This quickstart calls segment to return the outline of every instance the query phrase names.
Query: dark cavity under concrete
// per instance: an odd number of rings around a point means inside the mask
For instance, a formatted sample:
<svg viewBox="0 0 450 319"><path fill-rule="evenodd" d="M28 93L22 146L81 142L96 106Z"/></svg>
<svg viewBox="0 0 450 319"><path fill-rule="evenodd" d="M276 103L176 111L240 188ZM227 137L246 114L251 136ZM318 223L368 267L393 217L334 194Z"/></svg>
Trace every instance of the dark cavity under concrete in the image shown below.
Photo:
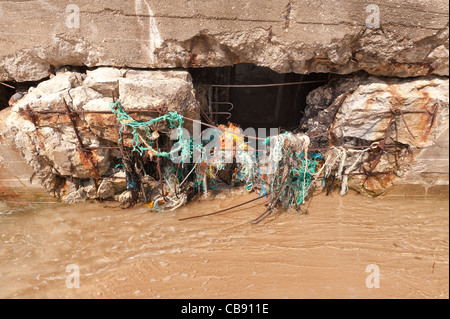
<svg viewBox="0 0 450 319"><path fill-rule="evenodd" d="M230 67L189 69L198 95L204 95L198 98L201 103L202 99L206 105L201 105L204 113L213 120L214 124L227 124L231 122L238 125L244 129L249 127L258 128L278 128L291 131L298 128L306 106L306 97L313 90L329 82L330 74L313 74L305 75L293 73L280 74L266 67L262 67L247 63L242 63ZM204 114L202 120L207 120Z"/></svg>

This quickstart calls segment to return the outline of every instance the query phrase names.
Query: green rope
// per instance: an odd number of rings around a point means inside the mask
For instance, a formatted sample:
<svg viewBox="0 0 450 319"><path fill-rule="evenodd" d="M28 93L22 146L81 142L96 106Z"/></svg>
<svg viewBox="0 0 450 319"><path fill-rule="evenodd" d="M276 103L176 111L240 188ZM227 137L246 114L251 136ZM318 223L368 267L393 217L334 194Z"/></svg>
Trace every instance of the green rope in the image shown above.
<svg viewBox="0 0 450 319"><path fill-rule="evenodd" d="M258 189L261 194L272 193L271 197L278 196L278 200L283 208L294 207L298 209L304 202L323 156L319 154L311 154L306 161L304 152L298 152L290 147L284 147L284 141L289 137L287 132L280 135L277 143L271 151L276 155L272 158L277 162L276 172L272 178L262 175L259 168L261 163L256 156L256 162L249 157L243 161L239 172L236 177L245 184L248 190ZM132 152L136 151L142 156L145 151L149 151L155 156L168 158L173 160L173 156L180 153L181 163L188 163L194 151L198 151L202 162L206 159L206 151L201 142L194 142L192 138L185 138L182 127L184 122L183 116L175 112L170 112L159 117L146 121L138 121L125 112L119 100L110 104L112 111L121 125L118 143L121 144L123 138L122 134L125 127L130 127L132 135ZM175 130L177 140L170 152L163 152L159 149L154 149L152 145L157 136L152 136L151 126L160 122L167 122L170 128ZM202 171L197 166L196 173L192 176L193 188L203 189L204 174L208 175L209 189L214 188L216 182L215 173ZM168 184L176 178L179 182L183 179L182 175L177 176L177 171L172 168L166 171L165 178ZM214 167L217 171L228 168L228 164L223 162L222 157L219 156L219 160L207 169ZM270 136L262 143L270 145Z"/></svg>
<svg viewBox="0 0 450 319"><path fill-rule="evenodd" d="M118 143L120 145L123 138L122 133L124 128L127 126L131 128L133 137L131 142L133 147L132 152L137 151L142 156L145 151L152 151L154 156L170 158L181 151L181 158L185 159L190 157L189 140L184 138L182 125L184 124L183 116L175 112L170 112L166 114L148 121L137 121L125 112L119 100L110 104L112 111L121 125ZM175 147L169 152L161 152L161 150L156 150L152 148L152 134L149 129L152 125L166 120L169 124L171 129L176 129L177 137L177 143L175 143ZM145 136L139 135L139 130L145 131ZM141 142L141 139L145 139L145 142Z"/></svg>

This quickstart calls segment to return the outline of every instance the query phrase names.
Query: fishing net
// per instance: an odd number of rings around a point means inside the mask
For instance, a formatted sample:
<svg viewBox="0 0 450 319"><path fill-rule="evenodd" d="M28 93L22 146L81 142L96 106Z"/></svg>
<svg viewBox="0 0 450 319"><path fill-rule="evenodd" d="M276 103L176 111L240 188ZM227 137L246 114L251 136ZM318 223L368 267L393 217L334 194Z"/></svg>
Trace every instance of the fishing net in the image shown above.
<svg viewBox="0 0 450 319"><path fill-rule="evenodd" d="M138 121L125 112L119 100L117 100L110 105L112 111L121 125L119 132L119 137L118 144L122 143L124 127L128 127L131 129L132 139L132 152L137 151L142 156L145 150L149 153L151 157L154 156L170 158L175 156L181 151L181 158L186 159L190 157L189 139L184 138L184 133L183 126L184 121L182 116L176 112L170 112L166 114L148 121ZM159 136L158 130L151 131L152 126L161 122L166 122L169 124L169 128L175 130L177 135L177 141L176 146L169 152L162 152L161 150L153 148L152 144Z"/></svg>
<svg viewBox="0 0 450 319"><path fill-rule="evenodd" d="M249 192L255 191L261 196L267 196L267 211L254 221L259 222L279 208L285 209L292 208L300 211L311 192L319 182L323 186L324 180L332 176L340 180L342 184L342 195L347 191L347 178L349 173L359 167L370 148L358 151L332 147L324 154L317 152L309 152L310 139L307 135L288 132L269 137L264 142L265 150L254 151L245 140L238 127L231 124L217 127L215 151L212 156L206 146L210 141L195 141L185 136L183 128L184 117L176 112L171 112L147 121L138 121L126 113L119 101L111 102L111 108L121 126L118 143L121 147L128 188L132 191L132 204L137 202L142 184L142 177L147 172L139 168L138 162L147 154L151 161L156 156L161 192L148 204L154 211L177 208L186 203L193 195L202 193L206 197L209 191L215 188L219 181L219 172L226 170L232 171L233 184L242 183ZM158 147L159 134L157 124L163 124L175 133L176 140L171 150L166 152ZM123 133L126 127L131 134L131 145L128 149L123 146ZM160 159L166 159L163 174L160 168ZM200 156L193 163L189 163L194 153ZM179 158L178 164L170 164L174 158Z"/></svg>

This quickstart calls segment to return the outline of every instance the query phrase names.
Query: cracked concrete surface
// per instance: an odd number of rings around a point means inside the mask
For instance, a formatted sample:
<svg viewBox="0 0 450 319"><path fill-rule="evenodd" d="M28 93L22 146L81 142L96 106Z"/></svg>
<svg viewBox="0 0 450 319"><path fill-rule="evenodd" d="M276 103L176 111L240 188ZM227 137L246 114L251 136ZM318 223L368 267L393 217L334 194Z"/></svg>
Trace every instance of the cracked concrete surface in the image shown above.
<svg viewBox="0 0 450 319"><path fill-rule="evenodd" d="M67 22L72 12L66 12L67 2L59 0L38 0L33 1L0 1L0 80L33 81L47 77L51 66L74 65L149 68L204 67L230 65L242 62L251 62L261 66L268 66L278 72L295 72L299 73L322 72L346 74L361 70L377 75L409 77L433 74L448 76L448 2L439 0L403 1L383 1L378 3L380 10L380 29L370 29L366 27L366 20L370 13L365 10L370 1L353 0L349 1L333 1L268 0L228 1L171 0L159 1L135 0L129 3L116 0L91 2L86 0L78 1L80 27L69 29Z"/></svg>

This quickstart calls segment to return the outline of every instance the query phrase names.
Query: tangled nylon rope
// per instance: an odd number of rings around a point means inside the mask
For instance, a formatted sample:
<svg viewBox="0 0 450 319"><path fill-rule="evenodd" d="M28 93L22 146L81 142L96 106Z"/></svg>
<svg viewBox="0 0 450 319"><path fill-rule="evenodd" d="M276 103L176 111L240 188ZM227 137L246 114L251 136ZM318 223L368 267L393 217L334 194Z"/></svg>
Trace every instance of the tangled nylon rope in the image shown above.
<svg viewBox="0 0 450 319"><path fill-rule="evenodd" d="M190 178L192 182L192 186L203 190L205 197L209 188L214 188L217 173L231 165L225 159L235 156L238 165L237 174L233 177L238 181L243 182L249 191L256 190L261 196L270 194L269 214L275 207L280 205L284 208L293 207L297 209L303 204L311 189L319 179L326 180L334 170L336 178L341 181L341 196L348 191L348 175L363 163L364 157L375 145L362 150L354 150L341 147L333 147L324 155L317 153L309 154L310 138L305 134L294 134L289 132L266 138L265 145L270 144L270 151L268 155L260 157L258 152L253 154L241 136L232 132L236 127L227 128L228 132L223 132L219 140L222 148L210 162L207 161L207 152L201 143L194 144L192 139L186 138L183 134L183 116L174 111L148 121L139 121L127 114L118 100L110 105L112 111L121 125L118 143L122 142L124 129L129 126L132 136L132 152L137 152L142 156L146 150L151 157L155 156L171 158L180 153L181 163L192 156L194 150L198 150L201 155L201 161L193 166L185 177L181 176L174 178L166 179L171 195L162 194L153 201L155 209L167 208L175 209L187 202L187 196L182 194L177 190ZM177 141L169 152L163 152L159 149L153 149L152 144L159 136L157 129L151 126L161 122L167 122L170 128L174 129ZM227 148L231 145L237 148L231 153ZM357 157L353 162L349 163L347 159Z"/></svg>
<svg viewBox="0 0 450 319"><path fill-rule="evenodd" d="M272 198L277 193L279 202L283 203L283 207L289 207L293 206L297 208L304 203L311 189L320 178L323 181L329 177L334 170L335 176L341 183L341 195L345 195L348 190L348 180L349 174L356 170L364 162L364 158L370 150L377 147L377 143L374 143L368 147L361 150L349 149L342 147L332 147L325 155L314 153L309 156L308 151L310 140L308 136L304 134L295 134L288 132L276 136L267 138L266 143L270 142L272 145L268 165L270 173L267 178Z"/></svg>
<svg viewBox="0 0 450 319"><path fill-rule="evenodd" d="M328 178L331 174L333 168L337 168L336 169L335 177L341 182L341 189L340 194L345 195L348 190L348 180L349 174L353 172L358 166L364 162L364 156L372 149L377 147L377 141L365 149L360 150L348 149L342 147L338 147L332 146L325 156L325 161L321 168L315 175L316 177L314 183L320 176L324 179ZM350 165L347 160L350 158L349 154L355 154L356 158Z"/></svg>
<svg viewBox="0 0 450 319"><path fill-rule="evenodd" d="M307 196L320 161L323 156L319 154L312 154L309 159L308 151L310 140L308 136L304 134L295 134L287 132L279 135L267 138L266 144L270 142L271 146L268 161L268 171L267 180L271 194L271 198L279 201L283 203L283 207L295 206L297 208L304 203Z"/></svg>
<svg viewBox="0 0 450 319"><path fill-rule="evenodd" d="M183 135L183 116L175 112L170 112L166 114L148 121L140 121L136 120L126 113L118 99L117 101L110 104L110 108L115 115L121 126L119 133L119 137L118 144L120 144L123 138L122 134L125 127L131 127L133 137L132 142L132 152L137 151L142 157L144 151L148 151L150 156L166 157L170 158L181 152L181 159L190 157L189 139L185 139ZM159 137L158 131L150 132L150 127L154 124L165 121L169 122L170 129L176 129L177 141L176 146L169 152L162 152L153 148L151 145L153 141ZM142 136L139 130L143 130L146 136Z"/></svg>

